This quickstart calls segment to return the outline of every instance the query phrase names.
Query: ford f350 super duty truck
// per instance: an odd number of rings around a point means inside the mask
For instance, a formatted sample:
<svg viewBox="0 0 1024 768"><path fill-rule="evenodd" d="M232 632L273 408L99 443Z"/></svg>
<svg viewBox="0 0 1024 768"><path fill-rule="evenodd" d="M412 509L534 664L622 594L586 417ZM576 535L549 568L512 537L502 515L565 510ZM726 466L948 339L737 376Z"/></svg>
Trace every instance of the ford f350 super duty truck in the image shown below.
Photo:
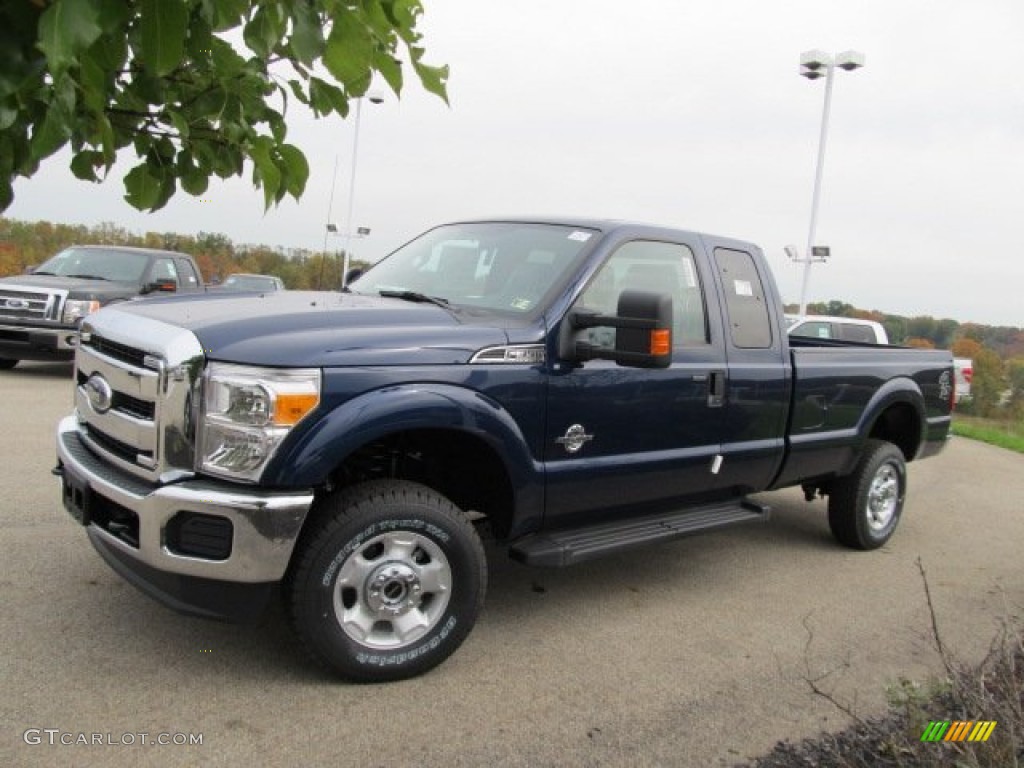
<svg viewBox="0 0 1024 768"><path fill-rule="evenodd" d="M769 510L746 497L759 491L802 485L807 499L828 496L827 520L839 543L864 550L884 545L899 523L907 488L906 463L941 451L950 425L953 366L949 352L788 338L778 292L759 248L748 243L684 231L609 221L500 220L438 226L397 250L338 293L278 292L258 296L170 296L103 309L84 320L76 362L75 411L58 425L57 451L64 505L111 567L145 592L178 610L211 617L242 618L259 613L271 592L280 591L297 635L314 658L348 680L373 681L407 678L440 664L467 637L481 609L487 577L482 532L507 546L510 556L529 565L566 566L600 555L740 522L765 520Z"/></svg>
<svg viewBox="0 0 1024 768"><path fill-rule="evenodd" d="M48 361L69 361L73 359L80 323L85 316L105 305L158 291L167 292L195 292L204 290L198 267L190 255L177 252L123 246L77 245L64 249L25 275L0 278L0 370L13 368L21 360Z"/></svg>

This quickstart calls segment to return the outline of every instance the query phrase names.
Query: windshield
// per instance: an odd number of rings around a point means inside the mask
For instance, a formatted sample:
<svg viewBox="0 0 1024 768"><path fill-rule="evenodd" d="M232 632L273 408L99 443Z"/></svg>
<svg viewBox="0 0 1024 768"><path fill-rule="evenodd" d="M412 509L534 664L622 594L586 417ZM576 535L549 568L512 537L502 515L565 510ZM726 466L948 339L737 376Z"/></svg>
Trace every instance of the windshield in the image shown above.
<svg viewBox="0 0 1024 768"><path fill-rule="evenodd" d="M58 253L35 269L33 274L49 274L70 277L84 277L119 282L140 283L148 262L147 255L129 251L71 247Z"/></svg>
<svg viewBox="0 0 1024 768"><path fill-rule="evenodd" d="M473 307L499 312L525 315L536 309L550 290L562 283L584 249L597 234L595 230L558 225L489 222L448 225L431 230L383 259L350 285L352 292L363 294L418 294L443 300L452 306Z"/></svg>

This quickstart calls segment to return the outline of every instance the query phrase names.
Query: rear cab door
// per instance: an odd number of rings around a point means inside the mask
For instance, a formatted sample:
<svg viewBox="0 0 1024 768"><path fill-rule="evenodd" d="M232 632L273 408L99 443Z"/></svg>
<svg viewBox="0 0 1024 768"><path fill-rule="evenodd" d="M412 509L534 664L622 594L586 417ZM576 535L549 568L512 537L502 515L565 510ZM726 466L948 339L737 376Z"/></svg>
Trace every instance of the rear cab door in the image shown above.
<svg viewBox="0 0 1024 768"><path fill-rule="evenodd" d="M720 302L728 380L718 428L722 446L716 484L740 495L765 489L778 472L784 459L786 430L792 385L792 373L785 336L783 310L773 278L759 249L748 243L704 236L703 241L712 264Z"/></svg>

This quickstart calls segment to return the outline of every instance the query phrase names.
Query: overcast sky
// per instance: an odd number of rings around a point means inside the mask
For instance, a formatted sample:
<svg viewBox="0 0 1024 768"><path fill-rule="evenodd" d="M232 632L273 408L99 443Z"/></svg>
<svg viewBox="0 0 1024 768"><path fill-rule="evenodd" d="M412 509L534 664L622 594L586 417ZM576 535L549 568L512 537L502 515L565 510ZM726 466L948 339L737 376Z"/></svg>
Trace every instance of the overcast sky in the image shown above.
<svg viewBox="0 0 1024 768"><path fill-rule="evenodd" d="M1019 0L873 0L839 3L822 0L615 0L424 0L423 30L429 63L450 65L450 108L409 81L402 97L362 108L354 224L372 228L371 236L354 244L354 255L374 260L433 224L466 217L519 214L596 216L632 219L752 240L764 249L786 301L798 301L802 267L787 261L784 245L806 246L825 83L798 77L799 53L810 49L863 51L866 68L836 75L816 242L832 247L832 260L811 270L809 301L838 299L866 309L1024 327L1024 59L1024 3ZM246 179L212 183L202 201L180 193L157 214L140 214L125 204L119 177L98 186L73 179L64 154L48 160L34 179L18 181L7 217L94 225L108 220L135 232L222 232L235 242L320 250L328 218L345 229L354 122L318 121L293 110L288 138L305 150L313 170L304 197L264 213L261 193ZM332 211L327 214L336 159L339 167Z"/></svg>

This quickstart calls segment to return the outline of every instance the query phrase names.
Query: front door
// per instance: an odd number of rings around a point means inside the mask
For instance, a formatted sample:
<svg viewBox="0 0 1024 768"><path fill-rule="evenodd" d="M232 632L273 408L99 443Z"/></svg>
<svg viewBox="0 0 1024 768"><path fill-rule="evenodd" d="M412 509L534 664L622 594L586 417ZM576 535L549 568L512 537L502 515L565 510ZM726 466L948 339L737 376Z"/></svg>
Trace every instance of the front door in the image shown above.
<svg viewBox="0 0 1024 768"><path fill-rule="evenodd" d="M624 243L611 254L573 305L615 315L619 293L628 289L670 293L673 301L673 361L667 369L626 368L610 361L593 360L550 377L544 454L547 482L546 526L559 527L583 523L620 506L636 510L680 504L714 492L722 439L722 410L725 381L725 355L718 326L709 327L707 294L712 278L698 243L635 240ZM615 329L598 328L587 331L590 343L613 347Z"/></svg>

